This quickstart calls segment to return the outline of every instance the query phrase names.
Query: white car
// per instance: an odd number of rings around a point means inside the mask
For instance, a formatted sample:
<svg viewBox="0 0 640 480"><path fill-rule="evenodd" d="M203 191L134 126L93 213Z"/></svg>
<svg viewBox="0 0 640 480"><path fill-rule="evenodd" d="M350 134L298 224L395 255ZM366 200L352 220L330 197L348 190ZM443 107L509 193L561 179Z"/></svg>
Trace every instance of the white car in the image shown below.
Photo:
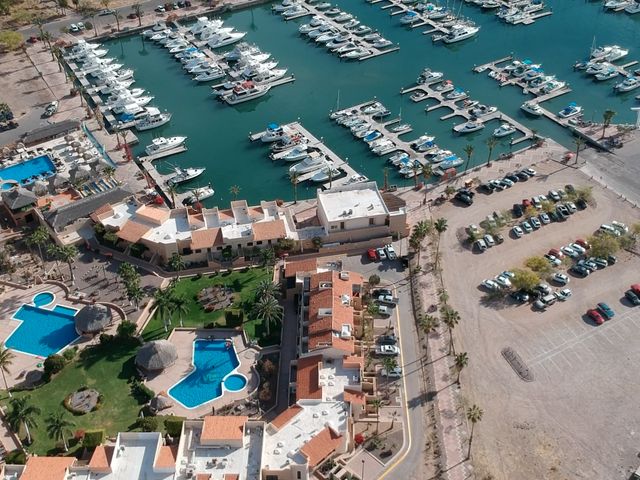
<svg viewBox="0 0 640 480"><path fill-rule="evenodd" d="M510 279L515 277L515 274L513 272L509 271L504 271L499 275L504 276L510 278Z"/></svg>
<svg viewBox="0 0 640 480"><path fill-rule="evenodd" d="M80 28L75 24L71 24L69 27L69 31L73 33L76 33L80 31Z"/></svg>
<svg viewBox="0 0 640 480"><path fill-rule="evenodd" d="M546 254L545 257L553 266L558 266L562 264L562 261L558 258L553 255L549 254Z"/></svg>
<svg viewBox="0 0 640 480"><path fill-rule="evenodd" d="M501 287L508 288L511 286L511 283L508 276L500 275L498 275L495 279L495 280Z"/></svg>
<svg viewBox="0 0 640 480"><path fill-rule="evenodd" d="M565 301L572 295L572 291L570 289L566 288L555 292L554 293L557 299L561 301Z"/></svg>
<svg viewBox="0 0 640 480"><path fill-rule="evenodd" d="M560 273L556 273L552 276L552 280L557 283L561 285L565 285L570 282L570 281L569 277L565 274Z"/></svg>
<svg viewBox="0 0 640 480"><path fill-rule="evenodd" d="M629 229L624 223L614 220L611 222L611 226L622 233L626 233L625 234L629 232Z"/></svg>
<svg viewBox="0 0 640 480"><path fill-rule="evenodd" d="M586 253L586 249L580 245L576 243L573 243L569 244L569 247L576 251L580 254L584 254Z"/></svg>
<svg viewBox="0 0 640 480"><path fill-rule="evenodd" d="M384 247L386 254L389 260L393 260L397 259L397 255L392 245L390 244L389 244Z"/></svg>
<svg viewBox="0 0 640 480"><path fill-rule="evenodd" d="M571 258L575 258L579 257L579 253L572 248L568 246L563 246L562 248L561 246L561 251Z"/></svg>
<svg viewBox="0 0 640 480"><path fill-rule="evenodd" d="M534 176L538 173L536 171L531 168L525 168L523 171L530 176Z"/></svg>
<svg viewBox="0 0 640 480"><path fill-rule="evenodd" d="M486 279L482 281L481 285L485 288L490 291L496 291L500 289L500 288L499 284L495 281L490 279Z"/></svg>
<svg viewBox="0 0 640 480"><path fill-rule="evenodd" d="M552 200L557 202L557 201L561 200L561 196L560 195L557 191L553 190L550 190L549 192L549 196Z"/></svg>
<svg viewBox="0 0 640 480"><path fill-rule="evenodd" d="M495 245L495 241L492 235L488 234L485 234L483 238L488 247L492 247Z"/></svg>
<svg viewBox="0 0 640 480"><path fill-rule="evenodd" d="M387 256L384 248L377 248L376 251L380 260L386 260L387 258Z"/></svg>
<svg viewBox="0 0 640 480"><path fill-rule="evenodd" d="M521 227L519 226L514 226L512 230L512 232L516 238L521 238L524 234L524 233Z"/></svg>
<svg viewBox="0 0 640 480"><path fill-rule="evenodd" d="M395 356L399 355L400 351L399 349L400 348L395 345L377 345L375 350L376 354L376 355L385 356Z"/></svg>
<svg viewBox="0 0 640 480"><path fill-rule="evenodd" d="M394 367L389 373L384 367L380 372L382 376L392 378L400 378L402 375L402 368L400 367Z"/></svg>

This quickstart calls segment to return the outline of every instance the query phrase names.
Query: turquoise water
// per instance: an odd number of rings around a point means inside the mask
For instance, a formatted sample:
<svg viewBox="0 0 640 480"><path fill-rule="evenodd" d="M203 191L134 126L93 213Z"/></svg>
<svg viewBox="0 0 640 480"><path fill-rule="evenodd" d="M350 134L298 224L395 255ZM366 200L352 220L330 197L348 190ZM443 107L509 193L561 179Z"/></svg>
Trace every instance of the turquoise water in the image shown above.
<svg viewBox="0 0 640 480"><path fill-rule="evenodd" d="M78 311L68 307L56 305L53 310L49 310L24 304L16 312L13 317L22 322L5 342L6 347L12 349L33 355L45 357L58 352L68 345L78 337L74 323L74 316ZM34 304L36 299L34 296Z"/></svg>
<svg viewBox="0 0 640 480"><path fill-rule="evenodd" d="M52 303L55 297L51 292L43 292L38 294L33 297L33 302L36 307L41 307L49 304Z"/></svg>
<svg viewBox="0 0 640 480"><path fill-rule="evenodd" d="M247 385L247 381L245 377L241 375L237 374L233 374L228 376L224 381L224 385L227 390L232 391L238 391L243 389Z"/></svg>
<svg viewBox="0 0 640 480"><path fill-rule="evenodd" d="M397 17L390 17L388 11L360 0L337 0L336 3L401 47L400 51L362 62L346 62L298 35L297 28L305 19L288 22L270 12L270 4L240 11L226 17L226 23L248 33L245 40L257 44L297 77L294 83L274 88L262 99L232 108L212 99L209 85L196 85L164 48L137 36L109 42L110 55L117 55L127 67L135 68L136 87L146 88L155 97L154 104L173 113L171 124L139 134L141 143L134 153L140 155L153 136L188 135L188 152L157 163L161 172L173 164L208 167L206 173L188 187L212 183L217 194L204 204L227 206L232 197L228 189L233 185L241 186L239 197L254 203L262 199L292 198L293 192L282 165L269 161L266 147L248 142L247 133L263 130L269 122L283 123L300 119L304 126L361 172L381 183L386 158L372 155L363 143L354 139L347 130L330 121L327 113L335 108L339 92L341 109L376 97L396 114L402 109L403 120L412 124L415 130L405 136L409 141L426 132L436 135L438 144L462 156L464 146L469 142L476 148L470 165L487 161L486 140L499 122L490 123L483 131L462 137L454 136L451 127L457 120L440 121L439 117L448 112L441 109L425 114L426 102L415 104L399 94L401 88L411 85L424 66L445 72L446 77L481 102L496 105L504 112L546 136L550 136L570 148L572 139L566 131L547 119L527 117L518 107L528 98L515 87L501 88L484 74L473 74L472 66L513 54L542 64L546 72L570 83L574 91L544 105L557 112L572 100L585 107L585 119L601 120L603 110L611 108L618 112L615 122L630 122L636 117L629 109L636 103L632 94L614 96L612 87L616 80L596 83L571 68L574 62L587 55L595 37L597 44L618 44L632 49L625 61L640 59L640 16L604 13L600 3L574 0L549 1L555 13L529 26L513 26L502 23L493 15L468 4L463 5L463 14L475 20L482 28L477 38L448 46L434 43L418 29L412 30L400 25ZM315 185L298 186L299 197L315 197ZM412 185L391 169L389 182L401 185ZM494 156L510 151L506 137L494 152Z"/></svg>
<svg viewBox="0 0 640 480"><path fill-rule="evenodd" d="M55 173L55 167L47 155L43 155L5 168L0 169L0 179L5 180L13 180L22 185L28 185L34 182L39 176L48 177ZM4 189L11 188L11 184L2 185Z"/></svg>
<svg viewBox="0 0 640 480"><path fill-rule="evenodd" d="M222 395L222 384L228 382L224 378L240 364L233 348L228 348L225 340L196 340L194 344L193 359L195 370L178 383L169 389L168 394L187 408L195 408ZM231 386L238 385L237 380L231 380Z"/></svg>

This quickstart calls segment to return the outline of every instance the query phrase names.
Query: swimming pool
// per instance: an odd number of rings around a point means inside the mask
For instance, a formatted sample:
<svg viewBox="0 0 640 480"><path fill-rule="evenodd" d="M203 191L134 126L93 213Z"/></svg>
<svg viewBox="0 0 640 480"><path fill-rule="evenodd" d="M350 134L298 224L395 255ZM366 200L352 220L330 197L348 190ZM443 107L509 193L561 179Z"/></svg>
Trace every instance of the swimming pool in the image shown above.
<svg viewBox="0 0 640 480"><path fill-rule="evenodd" d="M51 309L42 308L43 305L53 302L54 296L47 291L34 296L34 305L25 304L20 307L12 317L21 322L4 343L7 348L33 355L44 357L57 353L76 339L78 335L75 329L74 317L78 310L73 308L60 305L56 305ZM51 297L42 295L48 292ZM41 303L48 299L48 303Z"/></svg>
<svg viewBox="0 0 640 480"><path fill-rule="evenodd" d="M168 390L168 394L185 407L191 409L206 403L223 395L224 390L237 391L245 387L247 382L245 377L236 373L232 374L240 364L235 349L224 340L195 340L193 350L193 362L196 369Z"/></svg>
<svg viewBox="0 0 640 480"><path fill-rule="evenodd" d="M43 155L20 163L0 169L0 179L5 180L13 180L17 182L21 185L28 185L32 183L40 177L46 178L56 173L56 168L48 155ZM5 184L2 188L7 190L13 186L9 184Z"/></svg>
<svg viewBox="0 0 640 480"><path fill-rule="evenodd" d="M36 307L42 307L52 303L55 298L54 294L50 292L43 292L36 294L33 298L33 302Z"/></svg>

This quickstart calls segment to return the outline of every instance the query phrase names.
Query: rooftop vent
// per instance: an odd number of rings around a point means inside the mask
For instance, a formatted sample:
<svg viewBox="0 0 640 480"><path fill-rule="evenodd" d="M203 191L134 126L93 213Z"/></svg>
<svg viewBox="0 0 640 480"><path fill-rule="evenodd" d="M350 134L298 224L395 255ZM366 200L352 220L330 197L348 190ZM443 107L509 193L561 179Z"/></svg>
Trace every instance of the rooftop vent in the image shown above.
<svg viewBox="0 0 640 480"><path fill-rule="evenodd" d="M347 271L341 271L339 274L339 278L342 280L349 280L349 272Z"/></svg>

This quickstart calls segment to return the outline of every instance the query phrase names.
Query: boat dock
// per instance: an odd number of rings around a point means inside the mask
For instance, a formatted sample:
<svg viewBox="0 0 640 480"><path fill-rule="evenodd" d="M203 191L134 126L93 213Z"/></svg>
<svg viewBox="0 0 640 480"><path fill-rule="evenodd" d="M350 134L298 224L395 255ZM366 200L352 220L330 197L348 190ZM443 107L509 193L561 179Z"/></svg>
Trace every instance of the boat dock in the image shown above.
<svg viewBox="0 0 640 480"><path fill-rule="evenodd" d="M334 21L334 17L325 15L324 10L317 10L314 5L309 3L300 4L306 10L299 14L285 18L285 17L282 18L286 21L309 16L320 17L334 28L341 32L349 31L344 28L344 22L342 23ZM362 38L354 34L351 37L350 41L359 47L363 48L371 52L370 54L356 59L362 61L374 58L397 51L401 48L397 45L389 45L388 47L380 48L374 47L372 43L367 42ZM338 54L341 59L343 56Z"/></svg>
<svg viewBox="0 0 640 480"><path fill-rule="evenodd" d="M185 144L179 146L172 149L162 151L158 153L151 155L147 155L139 158L142 161L153 162L163 158L185 152L187 148Z"/></svg>
<svg viewBox="0 0 640 480"><path fill-rule="evenodd" d="M428 27L430 28L422 32L422 34L440 33L445 34L449 33L449 29L444 26L437 21L433 19L428 18L421 13L414 10L415 5L402 3L402 0L375 0L371 1L367 0L368 3L375 4L385 1L387 4L380 7L383 10L391 9L389 15L393 17L401 14L405 14L410 11L415 11L417 14L418 20L410 24L406 24L407 28L416 29L424 27Z"/></svg>
<svg viewBox="0 0 640 480"><path fill-rule="evenodd" d="M147 157L141 157L136 161L147 178L163 196L168 205L174 208L182 205L182 201L190 195L190 189L197 187L195 185L188 190L174 195L175 199L175 206L167 182L174 174L161 174Z"/></svg>
<svg viewBox="0 0 640 480"><path fill-rule="evenodd" d="M539 10L530 13L525 17L521 19L518 19L511 23L513 25L529 25L533 24L537 20L553 14L553 10ZM498 0L500 7L498 8L510 9L514 7L514 3L509 0Z"/></svg>

